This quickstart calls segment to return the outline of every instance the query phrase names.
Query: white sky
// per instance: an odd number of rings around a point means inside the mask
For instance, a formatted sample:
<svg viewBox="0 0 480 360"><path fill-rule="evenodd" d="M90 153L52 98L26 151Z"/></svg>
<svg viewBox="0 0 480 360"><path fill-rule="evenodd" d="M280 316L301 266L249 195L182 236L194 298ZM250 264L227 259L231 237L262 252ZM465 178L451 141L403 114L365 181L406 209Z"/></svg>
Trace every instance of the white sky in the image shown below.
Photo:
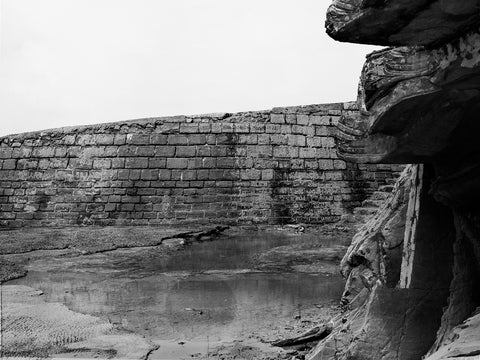
<svg viewBox="0 0 480 360"><path fill-rule="evenodd" d="M71 125L78 125L154 116L268 109L272 107L355 100L358 80L365 54L372 51L374 47L337 43L324 33L324 14L331 0L0 0L0 135Z"/></svg>

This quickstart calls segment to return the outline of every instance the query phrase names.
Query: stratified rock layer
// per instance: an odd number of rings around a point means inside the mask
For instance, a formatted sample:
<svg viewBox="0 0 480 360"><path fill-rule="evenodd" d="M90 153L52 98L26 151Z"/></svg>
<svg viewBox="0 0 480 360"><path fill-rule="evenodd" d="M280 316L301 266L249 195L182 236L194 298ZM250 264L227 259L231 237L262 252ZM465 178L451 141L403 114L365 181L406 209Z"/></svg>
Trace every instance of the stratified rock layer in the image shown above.
<svg viewBox="0 0 480 360"><path fill-rule="evenodd" d="M478 10L479 4L478 0L339 0L335 0L328 10L326 26L328 34L336 40L360 43L382 45L434 45L446 42L464 33L480 23L480 14Z"/></svg>
<svg viewBox="0 0 480 360"><path fill-rule="evenodd" d="M310 355L310 359L342 359L415 360L425 356L429 359L473 358L480 356L480 334L478 330L478 309L480 301L480 150L478 146L480 99L480 60L479 1L374 1L338 0L330 7L327 19L327 30L332 37L345 41L393 45L413 45L378 51L368 56L362 72L358 101L360 113L346 115L340 120L337 141L340 158L357 163L417 163L403 174L392 196L376 216L357 233L342 263L341 271L348 279L342 302L348 309L333 332Z"/></svg>

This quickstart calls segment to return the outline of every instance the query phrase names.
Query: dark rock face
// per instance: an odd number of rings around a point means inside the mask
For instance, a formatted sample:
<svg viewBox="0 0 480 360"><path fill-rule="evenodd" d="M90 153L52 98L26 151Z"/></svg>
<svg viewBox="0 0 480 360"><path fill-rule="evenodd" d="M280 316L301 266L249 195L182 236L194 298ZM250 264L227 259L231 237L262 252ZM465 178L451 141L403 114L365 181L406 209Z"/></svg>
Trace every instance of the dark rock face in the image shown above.
<svg viewBox="0 0 480 360"><path fill-rule="evenodd" d="M397 183L391 196L380 210L356 235L341 265L341 272L348 279L342 302L348 308L343 319L332 332L310 355L310 359L358 359L407 360L424 358L430 360L480 356L480 338L478 314L480 299L480 151L478 146L480 99L480 56L479 1L372 1L340 0L330 7L327 19L327 32L337 40L389 45L410 45L375 52L367 57L360 81L358 103L361 113L344 115L339 122L337 140L340 158L357 163L417 163L407 168Z"/></svg>
<svg viewBox="0 0 480 360"><path fill-rule="evenodd" d="M326 26L327 32L332 38L342 41L381 45L435 45L443 43L457 37L463 33L470 30L480 23L480 14L478 10L479 2L477 0L335 0L328 10Z"/></svg>

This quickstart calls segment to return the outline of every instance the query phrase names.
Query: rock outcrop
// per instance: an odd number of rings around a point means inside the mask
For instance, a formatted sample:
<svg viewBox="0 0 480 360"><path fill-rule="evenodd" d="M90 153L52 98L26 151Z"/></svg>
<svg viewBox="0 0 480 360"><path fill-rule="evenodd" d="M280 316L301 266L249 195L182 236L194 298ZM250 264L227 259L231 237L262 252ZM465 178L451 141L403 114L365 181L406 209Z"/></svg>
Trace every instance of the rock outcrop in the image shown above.
<svg viewBox="0 0 480 360"><path fill-rule="evenodd" d="M337 142L340 158L357 163L411 163L397 183L391 196L380 210L356 235L341 265L341 272L348 280L342 300L346 310L328 337L309 355L308 359L364 359L395 360L472 358L480 354L479 314L480 296L480 151L478 145L480 98L480 5L479 1L372 1L338 0L328 9L327 32L337 40L383 45L398 46L375 52L367 57L360 80L358 103L360 113L341 117Z"/></svg>
<svg viewBox="0 0 480 360"><path fill-rule="evenodd" d="M405 0L401 1L383 0L335 0L329 9L326 22L327 33L335 39L350 42L392 46L405 45L424 45L431 46L451 40L474 28L480 22L479 0Z"/></svg>

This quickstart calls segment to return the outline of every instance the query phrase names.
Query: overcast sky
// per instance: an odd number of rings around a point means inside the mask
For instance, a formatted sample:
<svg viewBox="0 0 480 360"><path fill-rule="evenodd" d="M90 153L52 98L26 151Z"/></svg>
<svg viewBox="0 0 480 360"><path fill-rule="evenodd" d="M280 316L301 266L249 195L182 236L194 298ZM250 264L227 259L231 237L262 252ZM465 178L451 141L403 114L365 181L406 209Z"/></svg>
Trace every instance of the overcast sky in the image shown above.
<svg viewBox="0 0 480 360"><path fill-rule="evenodd" d="M360 71L366 54L376 48L332 41L324 32L324 19L329 0L0 0L0 135L71 125L87 124L155 116L269 109L270 107L355 100Z"/></svg>

